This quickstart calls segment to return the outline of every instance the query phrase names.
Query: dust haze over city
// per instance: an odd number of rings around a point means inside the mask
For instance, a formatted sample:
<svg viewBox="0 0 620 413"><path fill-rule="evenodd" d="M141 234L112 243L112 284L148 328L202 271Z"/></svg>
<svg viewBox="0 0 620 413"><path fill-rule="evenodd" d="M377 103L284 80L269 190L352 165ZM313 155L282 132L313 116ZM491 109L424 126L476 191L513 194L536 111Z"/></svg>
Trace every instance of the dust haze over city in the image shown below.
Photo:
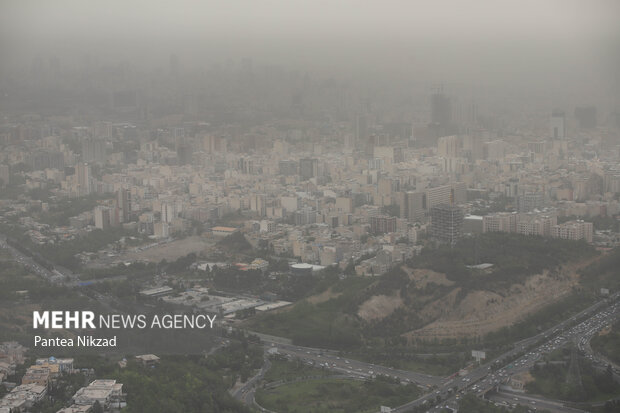
<svg viewBox="0 0 620 413"><path fill-rule="evenodd" d="M611 412L620 409L620 2L608 0L341 1L271 0L196 1L4 0L0 12L0 413L189 412Z"/></svg>

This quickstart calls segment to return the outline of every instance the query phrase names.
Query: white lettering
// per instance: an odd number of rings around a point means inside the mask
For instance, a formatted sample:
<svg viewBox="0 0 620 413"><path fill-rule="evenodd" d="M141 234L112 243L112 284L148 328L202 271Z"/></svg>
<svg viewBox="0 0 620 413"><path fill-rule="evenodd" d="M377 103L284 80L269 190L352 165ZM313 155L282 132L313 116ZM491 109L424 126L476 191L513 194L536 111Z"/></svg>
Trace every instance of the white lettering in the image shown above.
<svg viewBox="0 0 620 413"><path fill-rule="evenodd" d="M51 314L51 328L54 329L60 329L64 327L63 322L63 318L62 316L63 312L59 311L52 311Z"/></svg>
<svg viewBox="0 0 620 413"><path fill-rule="evenodd" d="M33 314L33 328L36 329L42 324L45 329L49 328L49 312L46 311L41 313L38 311L34 311Z"/></svg>
<svg viewBox="0 0 620 413"><path fill-rule="evenodd" d="M67 311L65 317L65 327L67 328L71 328L71 323L73 323L73 328L80 328L79 322L80 318L79 313L78 311L74 311L73 314L71 312Z"/></svg>
<svg viewBox="0 0 620 413"><path fill-rule="evenodd" d="M157 327L158 328L162 328L162 326L158 316L156 315L155 315L151 323L151 328L155 328L156 325Z"/></svg>
<svg viewBox="0 0 620 413"><path fill-rule="evenodd" d="M78 328L87 328L94 329L96 328L94 322L95 316L93 312L89 311L72 311L74 312L66 311L45 311L41 312L37 311L33 311L33 328L38 328L42 326L47 329Z"/></svg>
<svg viewBox="0 0 620 413"><path fill-rule="evenodd" d="M82 312L82 328L87 328L86 326L88 326L88 328L95 329L96 328L93 322L95 318L95 317L94 313L90 311L85 311L87 312Z"/></svg>

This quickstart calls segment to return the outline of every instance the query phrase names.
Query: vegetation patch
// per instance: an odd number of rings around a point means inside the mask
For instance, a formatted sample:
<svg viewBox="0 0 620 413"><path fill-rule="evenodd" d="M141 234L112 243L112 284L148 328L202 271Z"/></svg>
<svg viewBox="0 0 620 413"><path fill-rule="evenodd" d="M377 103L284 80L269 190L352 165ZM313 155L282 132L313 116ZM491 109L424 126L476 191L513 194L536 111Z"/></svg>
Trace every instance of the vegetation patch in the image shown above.
<svg viewBox="0 0 620 413"><path fill-rule="evenodd" d="M596 256L595 249L581 242L490 232L459 243L453 248L441 247L424 249L421 255L410 259L405 266L396 267L379 277L350 277L344 280L333 280L333 284L325 285L333 278L325 278L323 284L329 293L316 300L308 299L280 312L262 315L246 322L249 329L290 338L301 345L351 350L364 346L375 347L411 344L418 346L436 339L445 340L463 337L473 340L472 345L503 346L515 336L535 335L544 326L568 314L577 307L591 302L594 297L590 294L579 296L578 291L571 295L571 288L577 285L577 265ZM471 327L462 330L436 329L456 335L443 337L436 336L433 323L464 323ZM467 267L481 262L493 263L492 269L485 271L473 270Z"/></svg>
<svg viewBox="0 0 620 413"><path fill-rule="evenodd" d="M611 369L602 372L595 369L589 361L579 358L575 365L571 366L571 361L567 354L568 361L562 362L539 364L535 365L530 371L534 380L526 384L526 391L555 399L579 402L607 400L620 394L620 385L614 381Z"/></svg>
<svg viewBox="0 0 620 413"><path fill-rule="evenodd" d="M294 412L299 413L316 413L320 412L349 413L377 412L381 405L394 407L405 403L418 397L420 391L415 385L411 384L404 386L386 378L380 378L370 381L359 381L331 378L326 378L286 384L273 389L261 389L256 394L256 401L265 408L282 413Z"/></svg>
<svg viewBox="0 0 620 413"><path fill-rule="evenodd" d="M615 363L620 363L620 322L618 322L612 326L611 330L604 334L594 336L591 341L591 346L593 350L602 354Z"/></svg>

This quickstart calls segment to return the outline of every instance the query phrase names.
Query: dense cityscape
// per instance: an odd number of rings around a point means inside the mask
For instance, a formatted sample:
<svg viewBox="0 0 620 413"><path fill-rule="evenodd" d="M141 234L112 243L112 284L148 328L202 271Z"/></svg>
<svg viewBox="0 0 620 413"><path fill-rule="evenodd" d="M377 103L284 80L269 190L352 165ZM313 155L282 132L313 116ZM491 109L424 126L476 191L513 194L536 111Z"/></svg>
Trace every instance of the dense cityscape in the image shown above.
<svg viewBox="0 0 620 413"><path fill-rule="evenodd" d="M143 15L128 9L107 39L108 9L64 1L67 6L43 6L51 20L39 20L27 6L8 1L2 21L4 61L0 63L0 413L207 412L612 412L620 410L620 97L616 4L600 0L591 9L574 1L558 15L552 0L538 11L541 16L556 16L565 24L538 25L539 41L519 39L530 16L514 4L506 16L485 0L464 14L478 23L459 23L442 35L432 34L424 17L416 14L417 25L369 3L354 12L344 6L324 6L344 23L327 22L314 41L303 36L306 25L321 21L322 7L303 4L304 14L280 3L263 20L288 27L274 37L252 25L256 5L245 4L239 11L187 4L196 15L181 17L163 6ZM445 18L445 8L420 2L431 23ZM94 17L91 34L80 40L78 13ZM156 26L174 23L183 38L158 34ZM370 29L362 23L372 17L393 19ZM473 16L484 10L506 25L502 30L492 20ZM247 24L237 39L226 29ZM493 35L509 47L496 48ZM340 34L349 23L350 37ZM222 33L221 42L207 33ZM141 48L142 36L153 37Z"/></svg>

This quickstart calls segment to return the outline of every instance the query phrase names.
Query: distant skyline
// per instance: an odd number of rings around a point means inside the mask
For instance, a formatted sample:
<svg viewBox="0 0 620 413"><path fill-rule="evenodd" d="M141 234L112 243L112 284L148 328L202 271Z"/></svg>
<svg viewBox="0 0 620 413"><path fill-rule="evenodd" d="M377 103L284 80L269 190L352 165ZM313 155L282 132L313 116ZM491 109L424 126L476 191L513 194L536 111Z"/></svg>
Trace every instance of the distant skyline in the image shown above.
<svg viewBox="0 0 620 413"><path fill-rule="evenodd" d="M417 1L394 0L380 1L234 0L230 1L62 0L53 1L5 0L0 6L0 71L21 72L30 67L35 56L58 57L62 68L75 66L86 53L104 65L128 61L133 68L150 71L168 67L170 54L178 55L180 71L204 70L216 62L251 58L255 66L279 65L321 75L375 82L383 81L450 82L474 85L483 84L495 89L555 93L559 90L568 94L591 94L586 101L601 100L611 101L619 89L620 55L620 2L613 0L537 0Z"/></svg>

